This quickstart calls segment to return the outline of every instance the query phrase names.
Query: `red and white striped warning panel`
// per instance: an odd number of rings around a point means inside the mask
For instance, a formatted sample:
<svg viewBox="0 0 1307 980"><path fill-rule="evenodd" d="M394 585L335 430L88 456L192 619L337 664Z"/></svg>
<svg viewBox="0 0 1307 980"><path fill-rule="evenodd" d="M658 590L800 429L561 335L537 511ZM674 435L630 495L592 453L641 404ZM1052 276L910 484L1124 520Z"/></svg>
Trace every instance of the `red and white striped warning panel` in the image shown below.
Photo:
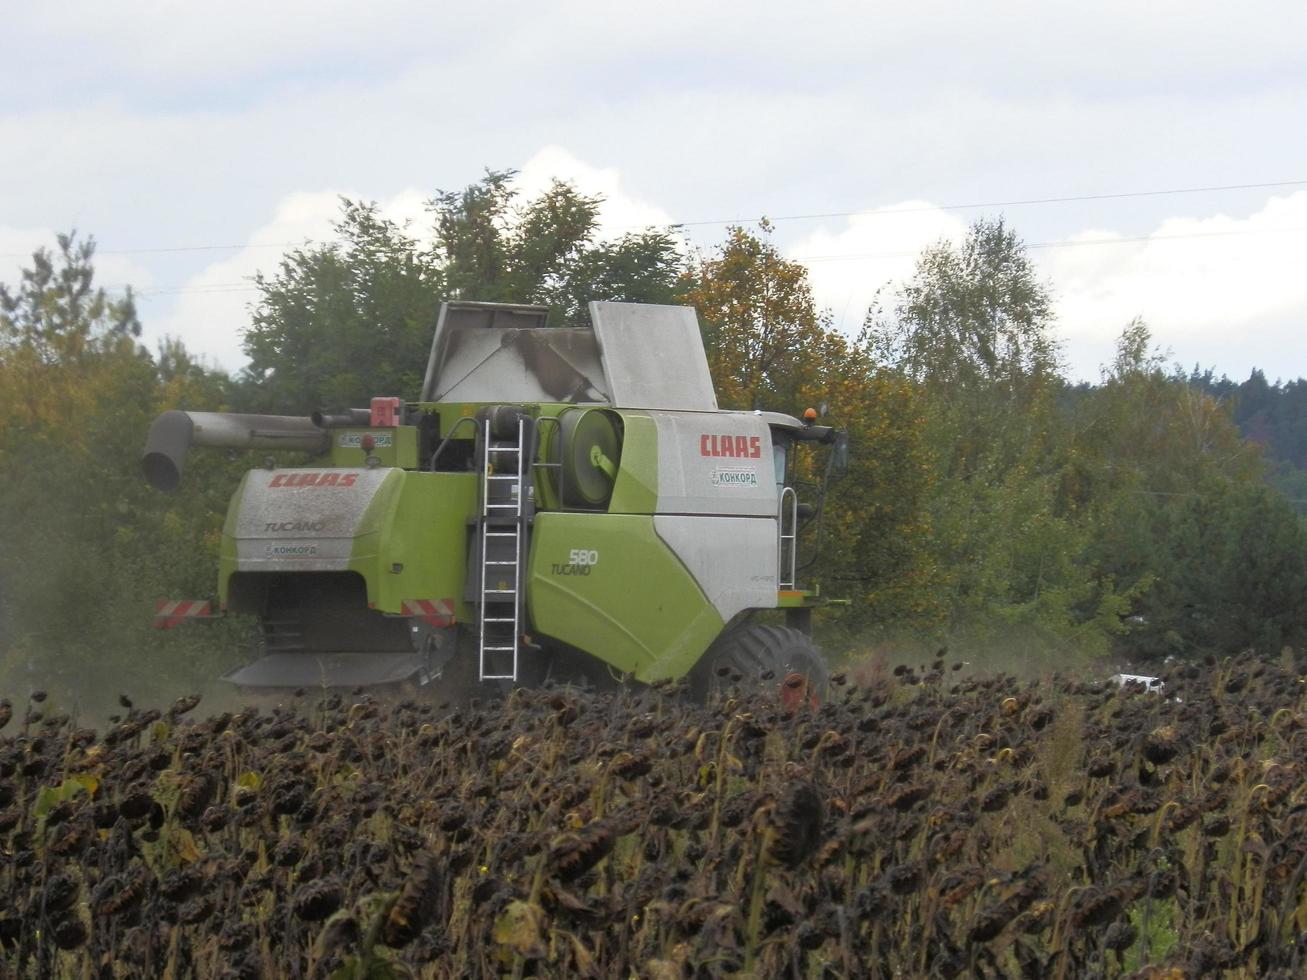
<svg viewBox="0 0 1307 980"><path fill-rule="evenodd" d="M212 602L201 600L164 600L157 600L153 623L154 627L160 629L170 629L181 625L188 620L217 618L212 611Z"/></svg>
<svg viewBox="0 0 1307 980"><path fill-rule="evenodd" d="M436 628L445 628L455 624L453 599L415 599L402 602L403 615L420 618L429 625Z"/></svg>

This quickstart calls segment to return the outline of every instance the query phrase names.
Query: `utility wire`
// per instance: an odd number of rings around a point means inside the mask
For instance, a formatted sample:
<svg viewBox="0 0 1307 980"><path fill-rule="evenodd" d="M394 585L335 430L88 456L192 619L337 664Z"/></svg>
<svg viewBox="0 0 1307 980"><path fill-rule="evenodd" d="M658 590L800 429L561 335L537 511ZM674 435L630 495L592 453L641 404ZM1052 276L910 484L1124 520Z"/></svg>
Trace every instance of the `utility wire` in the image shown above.
<svg viewBox="0 0 1307 980"><path fill-rule="evenodd" d="M1297 233L1307 231L1307 226L1283 228L1247 229L1224 231L1180 233L1175 234L1099 239L1066 240L1023 244L1026 249L1044 249L1115 245L1163 241L1279 233ZM806 263L810 262L895 258L919 255L919 251L840 254L795 257L795 261Z"/></svg>
<svg viewBox="0 0 1307 980"><path fill-rule="evenodd" d="M1097 194L944 205L925 205L921 206L787 215L766 218L770 222L823 219L839 217L870 216L928 212L938 210L958 210L1039 205L1213 192L1307 185L1307 179L1268 182ZM668 227L683 227L738 223L738 219L708 219L673 223Z"/></svg>
<svg viewBox="0 0 1307 980"><path fill-rule="evenodd" d="M770 223L860 216L875 216L957 210L1046 205L1091 201L1112 200L1298 186L1307 186L1307 179L1291 180L1124 192L1064 196L970 203L791 214L766 218ZM220 251L237 251L245 249L283 249L304 246L304 242L224 244L149 247L122 249L97 249L97 255L124 255ZM756 222L762 219L737 217L675 221L660 225L640 225L622 226L626 229L650 227L679 228ZM28 259L31 253L0 253L0 259Z"/></svg>
<svg viewBox="0 0 1307 980"><path fill-rule="evenodd" d="M1307 233L1307 226L1285 228L1250 229L1102 239L1072 240L1026 243L1024 247L1030 249L1046 249L1112 246L1131 244L1279 233ZM194 286L171 286L149 287L133 290L134 297L140 299L167 294L200 293L255 292L258 287L237 281L206 284ZM921 254L919 250L907 251L796 256L792 260L803 264L834 261L859 261L911 257ZM109 291L122 291L127 288L125 284L113 284L102 287Z"/></svg>

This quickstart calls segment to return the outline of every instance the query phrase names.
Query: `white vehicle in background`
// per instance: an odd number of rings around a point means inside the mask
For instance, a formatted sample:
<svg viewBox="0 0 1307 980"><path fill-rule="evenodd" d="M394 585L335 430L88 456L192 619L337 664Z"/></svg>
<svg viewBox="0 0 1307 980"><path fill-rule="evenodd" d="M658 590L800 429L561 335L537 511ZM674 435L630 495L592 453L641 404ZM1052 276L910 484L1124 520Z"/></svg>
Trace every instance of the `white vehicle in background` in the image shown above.
<svg viewBox="0 0 1307 980"><path fill-rule="evenodd" d="M1161 694L1164 684L1161 678L1153 676L1121 673L1113 674L1110 679L1120 687L1125 687L1132 684L1141 685L1147 692Z"/></svg>

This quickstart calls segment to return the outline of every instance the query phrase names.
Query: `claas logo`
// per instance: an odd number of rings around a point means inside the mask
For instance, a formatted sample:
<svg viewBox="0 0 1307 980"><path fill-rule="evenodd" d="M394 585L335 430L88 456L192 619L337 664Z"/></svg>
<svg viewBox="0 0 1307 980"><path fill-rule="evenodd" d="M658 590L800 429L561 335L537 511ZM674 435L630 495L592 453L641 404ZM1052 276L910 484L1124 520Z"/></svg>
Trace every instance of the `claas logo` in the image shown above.
<svg viewBox="0 0 1307 980"><path fill-rule="evenodd" d="M353 487L359 474L353 473L323 472L296 472L294 473L277 473L269 483L269 488L320 487Z"/></svg>
<svg viewBox="0 0 1307 980"><path fill-rule="evenodd" d="M704 434L700 437L700 456L710 457L749 458L756 459L761 457L761 444L760 437Z"/></svg>

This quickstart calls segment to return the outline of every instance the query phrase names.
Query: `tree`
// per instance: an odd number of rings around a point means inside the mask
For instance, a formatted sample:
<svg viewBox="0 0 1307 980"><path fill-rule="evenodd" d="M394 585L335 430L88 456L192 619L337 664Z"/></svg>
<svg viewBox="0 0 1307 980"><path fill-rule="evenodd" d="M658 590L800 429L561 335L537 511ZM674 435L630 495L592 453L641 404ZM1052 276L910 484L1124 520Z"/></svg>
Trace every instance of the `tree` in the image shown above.
<svg viewBox="0 0 1307 980"><path fill-rule="evenodd" d="M58 254L41 247L33 253L31 267L22 271L16 291L0 283L0 348L27 350L43 363L80 357L90 345L110 343L122 338L137 338L141 330L130 286L122 299L112 300L103 288L93 287L94 238L78 241L76 232L57 235Z"/></svg>
<svg viewBox="0 0 1307 980"><path fill-rule="evenodd" d="M306 410L316 407L340 408L365 404L373 394L417 396L440 303L452 299L549 305L551 323L564 326L588 321L588 301L668 302L674 294L683 266L677 244L667 232L650 230L613 241L598 241L598 216L602 201L557 181L536 199L520 203L511 172L491 172L460 192L438 192L427 205L432 218L431 241L425 245L405 229L381 216L378 205L344 200L334 242L290 252L276 276L255 278L261 293L244 346L251 360L247 377L247 403L256 407Z"/></svg>
<svg viewBox="0 0 1307 980"><path fill-rule="evenodd" d="M988 472L990 479L1045 446L1055 393L1062 384L1050 292L1038 277L1019 237L999 219L975 221L960 246L943 242L923 252L911 279L899 288L888 315L877 305L869 312L865 327L869 342L880 358L921 388L927 399L929 423L927 438L937 458L940 478L966 480Z"/></svg>
<svg viewBox="0 0 1307 980"><path fill-rule="evenodd" d="M869 317L869 326L879 354L913 381L926 387L934 397L948 403L983 391L1025 402L1059 377L1058 346L1052 334L1053 313L1050 291L1038 278L1018 236L1000 219L976 221L957 248L944 241L922 253L912 279L900 288L891 318Z"/></svg>
<svg viewBox="0 0 1307 980"><path fill-rule="evenodd" d="M205 595L212 591L218 532L234 478L221 458L197 460L189 475L203 490L165 510L139 474L139 459L148 426L158 411L194 400L219 409L226 380L195 365L178 342L168 342L157 363L134 339L139 327L129 301L112 302L94 286L93 247L62 235L56 255L39 249L14 292L0 286L5 302L0 363L0 541L0 603L6 616L4 646L0 651L0 684L13 692L27 685L77 691L94 701L96 691L138 688L170 676L183 684L213 673L225 632L183 638L161 637L149 627L154 599L169 595ZM195 663L193 655L208 653L208 663Z"/></svg>
<svg viewBox="0 0 1307 980"><path fill-rule="evenodd" d="M1204 651L1232 652L1249 644L1274 654L1282 642L1298 642L1307 621L1303 608L1303 527L1286 502L1264 487L1259 448L1243 439L1231 415L1231 405L1209 394L1210 383L1164 369L1164 357L1153 347L1147 325L1137 318L1123 331L1112 366L1105 370L1102 384L1083 398L1076 413L1076 448L1082 472L1076 497L1097 529L1086 552L1101 576L1133 592L1130 629L1117 646L1128 655L1142 659Z"/></svg>
<svg viewBox="0 0 1307 980"><path fill-rule="evenodd" d="M336 224L337 242L298 249L283 257L277 276L257 275L255 281L262 294L245 337L245 350L250 359L242 387L245 408L307 413L313 409L366 406L373 395L409 395L420 387L435 320L446 283L443 272L396 223L381 216L377 204L342 201L342 217Z"/></svg>
<svg viewBox="0 0 1307 980"><path fill-rule="evenodd" d="M739 227L728 228L726 242L710 257L701 258L689 289L684 294L685 301L696 308L704 326L705 347L722 408L755 409L766 405L776 409L803 410L797 401L804 379L812 374L812 356L829 330L829 319L818 314L804 265L784 259L770 240L771 226L764 220L757 236Z"/></svg>
<svg viewBox="0 0 1307 980"><path fill-rule="evenodd" d="M1099 576L1085 556L1094 527L1068 500L1078 464L1058 405L1063 392L1050 291L1039 279L1019 237L999 219L974 223L960 245L941 243L923 252L912 277L893 294L888 311L878 304L870 310L864 327L872 350L888 367L912 384L922 399L932 490L927 505L930 527L929 560L939 571L934 580L934 604L945 611L945 633L979 643L1001 642L1008 651L1020 646L1044 653L1102 652L1128 606L1112 581Z"/></svg>
<svg viewBox="0 0 1307 980"><path fill-rule="evenodd" d="M852 449L849 470L826 503L822 561L815 573L834 591L852 595L857 600L845 625L851 630L886 629L907 621L928 618L930 566L922 544L927 530L921 509L929 480L922 456L920 404L912 388L900 378L878 368L866 344L846 338L831 327L828 314L817 311L804 265L785 260L770 241L771 226L764 223L758 235L736 226L728 230L726 242L700 260L687 279L683 301L697 308L719 404L726 408L801 412L805 407L825 404L831 421L847 429ZM818 474L810 468L803 476L814 481Z"/></svg>

